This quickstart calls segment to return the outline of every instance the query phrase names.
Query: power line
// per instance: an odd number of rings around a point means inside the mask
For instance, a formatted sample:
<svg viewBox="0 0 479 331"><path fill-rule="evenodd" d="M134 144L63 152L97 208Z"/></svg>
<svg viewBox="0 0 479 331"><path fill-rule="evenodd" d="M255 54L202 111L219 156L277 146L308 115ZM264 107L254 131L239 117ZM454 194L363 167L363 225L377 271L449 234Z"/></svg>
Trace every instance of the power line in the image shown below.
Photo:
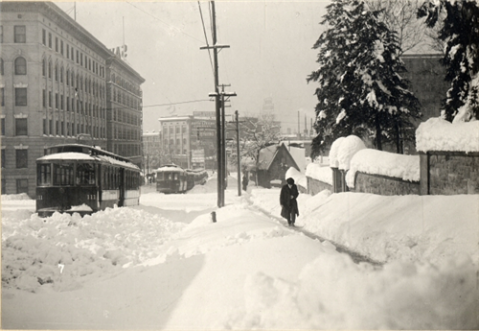
<svg viewBox="0 0 479 331"><path fill-rule="evenodd" d="M209 46L206 30L205 26L202 12L199 0L198 3L198 5L201 19L202 23L203 30L206 42L206 45ZM214 75L214 69L212 61L210 49L208 49L210 64Z"/></svg>
<svg viewBox="0 0 479 331"><path fill-rule="evenodd" d="M169 106L181 104L193 103L200 102L211 101L208 99L201 99L199 100L195 100L179 102L173 102L161 104L149 105L143 106L143 108L154 107Z"/></svg>
<svg viewBox="0 0 479 331"><path fill-rule="evenodd" d="M185 35L198 41L203 41L199 39L187 33L186 33L179 28L166 22L165 22L157 17L146 11L136 6L132 3L130 2L126 2L135 8L139 10L158 21L164 24L168 27L176 29L179 32Z"/></svg>

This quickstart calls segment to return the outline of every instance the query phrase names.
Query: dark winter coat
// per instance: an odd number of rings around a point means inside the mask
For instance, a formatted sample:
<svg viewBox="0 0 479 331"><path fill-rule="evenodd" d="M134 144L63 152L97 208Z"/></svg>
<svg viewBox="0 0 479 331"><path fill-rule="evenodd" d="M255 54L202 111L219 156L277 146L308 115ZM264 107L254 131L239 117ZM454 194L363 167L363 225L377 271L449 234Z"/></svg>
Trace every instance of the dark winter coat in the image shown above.
<svg viewBox="0 0 479 331"><path fill-rule="evenodd" d="M289 220L290 216L292 212L299 216L299 211L297 202L296 198L298 197L299 193L296 185L294 183L290 189L287 184L282 187L280 195L280 203L282 207L281 216Z"/></svg>

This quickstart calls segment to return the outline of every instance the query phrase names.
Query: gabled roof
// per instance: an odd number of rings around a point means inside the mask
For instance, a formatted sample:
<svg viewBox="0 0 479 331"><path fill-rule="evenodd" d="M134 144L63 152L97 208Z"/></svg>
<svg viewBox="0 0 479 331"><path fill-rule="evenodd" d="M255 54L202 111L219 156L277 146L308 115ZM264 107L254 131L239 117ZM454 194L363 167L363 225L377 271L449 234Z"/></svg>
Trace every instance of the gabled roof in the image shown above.
<svg viewBox="0 0 479 331"><path fill-rule="evenodd" d="M281 150L283 150L286 154L290 156L293 162L296 166L299 170L300 169L296 161L286 147L282 144L276 144L264 148L260 150L258 164L258 170L268 170L278 154L281 148Z"/></svg>

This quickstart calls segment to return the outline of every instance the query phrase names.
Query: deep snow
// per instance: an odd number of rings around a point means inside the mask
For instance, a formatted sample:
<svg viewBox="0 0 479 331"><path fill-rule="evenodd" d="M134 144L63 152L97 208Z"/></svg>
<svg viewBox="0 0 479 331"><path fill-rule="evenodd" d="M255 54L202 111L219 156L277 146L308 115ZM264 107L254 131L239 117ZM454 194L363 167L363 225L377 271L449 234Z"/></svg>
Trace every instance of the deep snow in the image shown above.
<svg viewBox="0 0 479 331"><path fill-rule="evenodd" d="M109 209L84 218L57 214L43 220L34 214L34 201L2 196L2 327L21 329L350 329L478 329L479 196L406 196L386 197L357 193L332 194L326 190L313 197L302 193L299 198L300 214L296 229L288 228L279 217L279 189L256 189L251 182L247 193L239 199L233 177L226 195L226 208L216 209L215 179L183 195L167 195L156 193L153 188L143 189L139 207ZM357 264L347 255L337 252L330 241L321 242L305 236L300 230L306 230L384 263L381 267L363 263ZM217 223L212 222L211 211L217 211Z"/></svg>

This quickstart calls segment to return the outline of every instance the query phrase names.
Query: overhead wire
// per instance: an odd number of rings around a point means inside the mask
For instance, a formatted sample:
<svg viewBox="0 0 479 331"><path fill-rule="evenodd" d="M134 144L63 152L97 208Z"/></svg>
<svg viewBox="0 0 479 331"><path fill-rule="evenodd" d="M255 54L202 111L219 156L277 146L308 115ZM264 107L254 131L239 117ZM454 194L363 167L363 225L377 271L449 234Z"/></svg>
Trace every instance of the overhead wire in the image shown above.
<svg viewBox="0 0 479 331"><path fill-rule="evenodd" d="M200 2L199 0L198 2L199 12L200 14L203 30L207 47L210 47L209 46L209 44L206 31L205 25L204 21L201 7ZM211 52L209 48L208 49L210 64L214 75L214 69L212 61Z"/></svg>
<svg viewBox="0 0 479 331"><path fill-rule="evenodd" d="M129 2L125 2L127 3L135 8L151 17L167 26L168 27L173 28L179 32L189 37L198 41L202 41L201 40L183 31L179 28L164 21L155 16L148 12L136 6L133 3Z"/></svg>

